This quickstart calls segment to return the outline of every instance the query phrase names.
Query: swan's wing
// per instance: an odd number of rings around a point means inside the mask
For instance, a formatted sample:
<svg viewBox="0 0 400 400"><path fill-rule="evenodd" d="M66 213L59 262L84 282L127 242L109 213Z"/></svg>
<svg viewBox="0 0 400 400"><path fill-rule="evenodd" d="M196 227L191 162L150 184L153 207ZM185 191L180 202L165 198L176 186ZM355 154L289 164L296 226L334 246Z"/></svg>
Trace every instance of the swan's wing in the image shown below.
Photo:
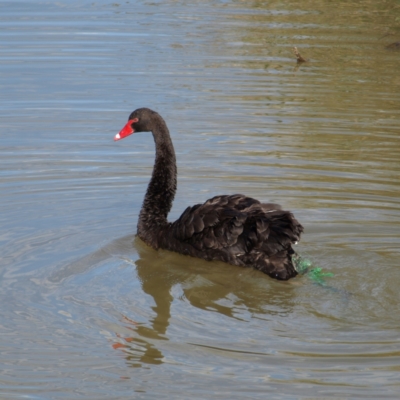
<svg viewBox="0 0 400 400"><path fill-rule="evenodd" d="M177 240L188 243L198 250L231 248L231 250L236 256L248 254L254 250L273 255L287 247L299 239L302 228L294 218L290 212L282 211L277 204L262 204L257 200L241 195L232 196L217 196L204 203L187 208L180 218L171 225L172 233Z"/></svg>
<svg viewBox="0 0 400 400"><path fill-rule="evenodd" d="M198 250L222 248L232 246L237 240L238 236L242 233L246 215L246 214L240 210L246 208L245 203L247 198L242 195L236 195L232 196L218 196L211 199L202 204L198 204L192 207L188 207L179 219L172 224L172 230L174 237L180 241L189 243ZM249 199L255 202L257 200Z"/></svg>
<svg viewBox="0 0 400 400"><path fill-rule="evenodd" d="M291 249L291 245L297 243L303 231L302 225L296 220L291 212L278 209L271 209L266 212L262 204L262 211L250 212L246 227L251 232L255 230L257 238L253 238L251 233L248 234L244 231L243 237L252 239L246 246L247 250L261 251L265 254L271 256L277 253Z"/></svg>

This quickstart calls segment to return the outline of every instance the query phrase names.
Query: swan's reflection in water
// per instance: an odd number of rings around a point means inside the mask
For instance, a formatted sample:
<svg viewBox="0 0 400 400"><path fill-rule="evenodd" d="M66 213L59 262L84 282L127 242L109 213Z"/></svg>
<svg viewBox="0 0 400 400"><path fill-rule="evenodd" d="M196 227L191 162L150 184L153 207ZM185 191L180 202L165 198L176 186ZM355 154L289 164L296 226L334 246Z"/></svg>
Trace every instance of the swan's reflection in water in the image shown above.
<svg viewBox="0 0 400 400"><path fill-rule="evenodd" d="M131 263L135 265L137 274L143 292L152 297L154 304L151 308L154 313L149 319L147 324L137 323L128 316L123 317L124 326L131 331L132 335L124 336L118 335L118 341L113 348L122 348L126 352L128 364L132 366L140 366L144 364L158 364L163 363L162 341L177 340L167 332L171 322L171 306L173 302L185 302L186 309L192 307L198 309L187 312L190 318L189 324L195 321L200 309L208 312L212 312L240 321L246 322L254 316L264 319L279 315L287 315L291 313L294 307L293 292L299 283L294 281L284 282L275 281L258 271L238 267L216 262L212 263L166 251L156 251L144 244L138 237L126 237L120 239L120 244L129 242L137 251L139 256L137 260ZM190 329L182 334L190 341Z"/></svg>

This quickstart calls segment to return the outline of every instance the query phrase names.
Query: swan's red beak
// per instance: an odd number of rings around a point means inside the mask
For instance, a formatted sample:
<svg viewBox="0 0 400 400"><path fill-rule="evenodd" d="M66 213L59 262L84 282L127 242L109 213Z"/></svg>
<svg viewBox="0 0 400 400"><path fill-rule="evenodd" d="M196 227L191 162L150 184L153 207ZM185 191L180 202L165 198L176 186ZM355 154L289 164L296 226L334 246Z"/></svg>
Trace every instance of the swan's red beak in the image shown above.
<svg viewBox="0 0 400 400"><path fill-rule="evenodd" d="M132 124L138 121L136 118L135 119L129 120L120 132L114 137L114 141L117 141L122 139L134 133L134 129L132 128Z"/></svg>

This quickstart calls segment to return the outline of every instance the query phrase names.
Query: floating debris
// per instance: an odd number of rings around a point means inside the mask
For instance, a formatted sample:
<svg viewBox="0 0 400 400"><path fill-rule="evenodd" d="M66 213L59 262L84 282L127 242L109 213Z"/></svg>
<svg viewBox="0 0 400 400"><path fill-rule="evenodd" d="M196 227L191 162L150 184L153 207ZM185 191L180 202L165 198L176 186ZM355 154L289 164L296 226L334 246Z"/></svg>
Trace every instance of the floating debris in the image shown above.
<svg viewBox="0 0 400 400"><path fill-rule="evenodd" d="M302 57L297 48L298 47L293 47L293 51L297 59L298 64L299 63L308 61Z"/></svg>
<svg viewBox="0 0 400 400"><path fill-rule="evenodd" d="M298 255L294 255L292 259L296 270L299 274L306 275L313 281L321 285L325 285L325 278L333 277L335 275L330 272L324 272L322 268L317 266L313 267L313 265L311 261L304 258Z"/></svg>
<svg viewBox="0 0 400 400"><path fill-rule="evenodd" d="M400 50L400 41L396 42L390 44L386 46L387 49L398 50Z"/></svg>

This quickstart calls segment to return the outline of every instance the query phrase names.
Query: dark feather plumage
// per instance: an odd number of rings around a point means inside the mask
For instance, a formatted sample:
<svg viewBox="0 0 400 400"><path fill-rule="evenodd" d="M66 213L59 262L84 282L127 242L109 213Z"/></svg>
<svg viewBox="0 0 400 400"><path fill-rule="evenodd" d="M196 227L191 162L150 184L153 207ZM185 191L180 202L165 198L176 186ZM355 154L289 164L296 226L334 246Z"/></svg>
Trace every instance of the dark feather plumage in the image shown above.
<svg viewBox="0 0 400 400"><path fill-rule="evenodd" d="M209 260L219 260L235 265L253 267L276 279L285 280L298 275L292 263L293 246L300 238L303 228L290 212L282 210L278 204L266 204L240 194L217 196L210 199L204 203L195 205L186 209L178 220L172 223L167 223L167 216L172 204L176 189L176 166L174 149L164 120L156 113L148 109L139 109L130 114L129 121L137 118L138 122L132 124L134 131L152 131L156 146L156 159L152 177L145 197L138 224L138 236L153 248L163 248L184 254Z"/></svg>
<svg viewBox="0 0 400 400"><path fill-rule="evenodd" d="M165 240L161 246L185 254L192 255L209 260L220 260L239 266L251 266L277 279L288 279L296 275L291 259L293 253L292 245L298 241L303 229L290 212L281 210L280 206L273 204L263 204L256 200L239 194L229 196L217 196L207 201L203 204L198 204L192 207L188 207L179 219L168 226L169 237L164 236Z"/></svg>

